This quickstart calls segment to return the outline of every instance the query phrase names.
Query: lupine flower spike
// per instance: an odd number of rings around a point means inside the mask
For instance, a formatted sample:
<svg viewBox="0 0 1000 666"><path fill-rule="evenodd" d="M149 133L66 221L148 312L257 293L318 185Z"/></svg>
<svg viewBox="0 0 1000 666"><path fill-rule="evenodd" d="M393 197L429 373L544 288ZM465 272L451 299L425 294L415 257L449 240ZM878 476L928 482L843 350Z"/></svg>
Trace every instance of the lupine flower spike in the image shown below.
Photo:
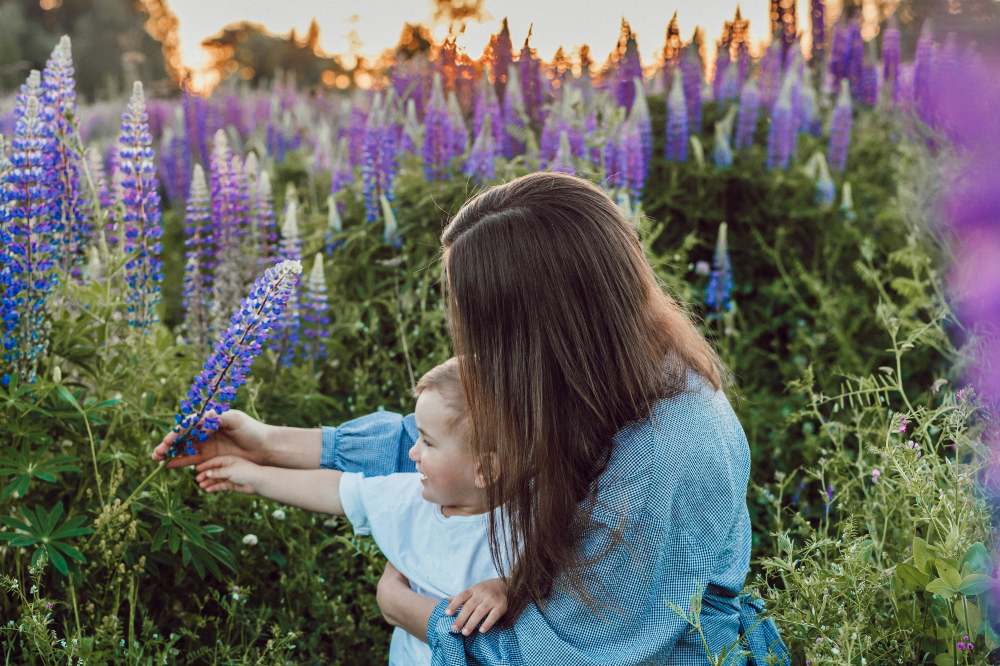
<svg viewBox="0 0 1000 666"><path fill-rule="evenodd" d="M733 159L732 151L727 134L725 125L720 122L715 125L715 140L713 148L713 160L717 168L724 169L732 165Z"/></svg>
<svg viewBox="0 0 1000 666"><path fill-rule="evenodd" d="M301 325L300 317L301 311L301 302L300 293L298 289L289 298L284 317L277 325L281 330L281 339L279 348L280 364L286 367L290 366L294 359L299 340ZM285 261L301 261L302 247L297 220L298 200L294 189L290 187L286 199L285 219L281 231L281 239L279 251L280 258Z"/></svg>
<svg viewBox="0 0 1000 666"><path fill-rule="evenodd" d="M846 81L842 81L839 96L831 118L828 154L829 158L829 165L834 172L843 172L846 165L849 145L851 140L852 118L852 107L850 89Z"/></svg>
<svg viewBox="0 0 1000 666"><path fill-rule="evenodd" d="M318 253L315 258L313 266L306 283L306 292L303 307L305 357L322 362L326 357L326 348L324 340L330 325L329 307L327 295L327 288L323 268L323 255Z"/></svg>
<svg viewBox="0 0 1000 666"><path fill-rule="evenodd" d="M299 261L284 261L268 269L255 281L249 293L233 316L203 368L192 384L185 399L181 401L174 430L179 435L171 444L168 457L196 454L196 443L203 441L219 427L218 415L226 411L234 398L238 389L247 379L253 362L273 334L288 302L295 289L302 267ZM212 410L216 415L205 416Z"/></svg>
<svg viewBox="0 0 1000 666"><path fill-rule="evenodd" d="M338 248L343 245L344 240L336 237L343 232L343 223L339 213L337 205L333 195L328 195L327 200L328 214L326 231L324 237L325 252L331 255Z"/></svg>
<svg viewBox="0 0 1000 666"><path fill-rule="evenodd" d="M5 170L0 191L0 254L0 316L2 340L2 384L7 386L13 373L27 381L34 381L38 361L48 348L46 299L56 282L54 269L57 255L57 229L54 223L49 171L54 157L52 128L44 116L39 71L31 72L16 101L14 134L12 138L10 161L14 167Z"/></svg>
<svg viewBox="0 0 1000 666"><path fill-rule="evenodd" d="M750 147L753 143L758 121L760 102L760 95L758 87L754 80L750 80L745 84L740 97L739 112L737 122L737 128L735 142L735 149L740 150Z"/></svg>
<svg viewBox="0 0 1000 666"><path fill-rule="evenodd" d="M123 217L125 236L124 247L126 254L125 272L129 288L127 299L130 324L146 332L157 320L156 306L160 298L160 284L163 278L160 256L162 231L159 195L142 83L136 81L128 106L123 114L118 153L118 169L122 176Z"/></svg>
<svg viewBox="0 0 1000 666"><path fill-rule="evenodd" d="M207 235L211 233L210 208L208 188L201 164L196 164L193 172L187 205L185 223L185 250L186 262L182 295L185 318L184 324L189 338L194 344L208 346L210 330L211 291L208 279L201 267L203 255L207 246Z"/></svg>
<svg viewBox="0 0 1000 666"><path fill-rule="evenodd" d="M674 69L672 84L667 103L667 120L665 150L665 157L667 161L683 162L687 159L688 128L687 110L681 73L679 69Z"/></svg>
<svg viewBox="0 0 1000 666"><path fill-rule="evenodd" d="M727 224L724 222L720 224L716 246L713 259L712 270L706 290L705 300L707 308L713 313L719 313L732 310L732 298L733 282L731 264L728 250L727 237Z"/></svg>
<svg viewBox="0 0 1000 666"><path fill-rule="evenodd" d="M480 182L485 182L495 178L495 160L497 152L493 128L494 117L488 113L483 120L477 136L470 151L463 168L463 174ZM492 91L492 86L488 89Z"/></svg>
<svg viewBox="0 0 1000 666"><path fill-rule="evenodd" d="M380 199L380 203L384 220L384 224L383 241L397 250L401 248L402 244L402 238L398 230L398 222L388 199L383 195Z"/></svg>

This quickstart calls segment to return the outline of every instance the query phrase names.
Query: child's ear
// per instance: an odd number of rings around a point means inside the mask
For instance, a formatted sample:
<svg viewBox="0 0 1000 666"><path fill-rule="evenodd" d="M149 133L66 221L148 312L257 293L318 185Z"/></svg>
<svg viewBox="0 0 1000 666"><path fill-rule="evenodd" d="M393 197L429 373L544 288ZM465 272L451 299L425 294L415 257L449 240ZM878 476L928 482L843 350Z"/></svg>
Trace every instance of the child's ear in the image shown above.
<svg viewBox="0 0 1000 666"><path fill-rule="evenodd" d="M477 488L484 489L489 485L483 473L481 464L477 463L474 483ZM495 480L498 469L498 459L495 453L489 453L491 466L494 472L492 481Z"/></svg>

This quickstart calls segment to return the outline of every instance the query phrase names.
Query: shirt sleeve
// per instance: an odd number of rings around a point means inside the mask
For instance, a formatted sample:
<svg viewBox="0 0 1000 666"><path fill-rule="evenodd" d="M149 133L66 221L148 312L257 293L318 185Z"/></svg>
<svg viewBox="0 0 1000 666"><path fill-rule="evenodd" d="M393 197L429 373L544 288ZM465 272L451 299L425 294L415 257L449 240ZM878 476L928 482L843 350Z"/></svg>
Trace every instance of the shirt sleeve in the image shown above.
<svg viewBox="0 0 1000 666"><path fill-rule="evenodd" d="M413 413L406 416L391 412L379 411L346 422L338 427L322 427L322 438L321 467L361 473L365 476L380 476L400 472L415 472L415 465L408 457L408 451L418 437Z"/></svg>
<svg viewBox="0 0 1000 666"><path fill-rule="evenodd" d="M368 514L362 495L362 489L363 477L358 473L345 472L341 478L339 486L341 504L345 515L351 523L355 534L364 535L371 535L371 526Z"/></svg>

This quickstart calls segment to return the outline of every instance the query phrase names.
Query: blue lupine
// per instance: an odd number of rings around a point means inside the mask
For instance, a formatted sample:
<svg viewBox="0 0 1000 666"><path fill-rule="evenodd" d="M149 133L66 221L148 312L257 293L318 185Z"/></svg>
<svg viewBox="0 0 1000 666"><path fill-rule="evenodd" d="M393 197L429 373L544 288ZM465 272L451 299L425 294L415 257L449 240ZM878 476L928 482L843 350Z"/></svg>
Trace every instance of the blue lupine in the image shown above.
<svg viewBox="0 0 1000 666"><path fill-rule="evenodd" d="M832 170L839 173L845 169L851 136L853 118L852 113L852 105L849 85L846 80L842 80L839 96L831 117L828 156L829 165Z"/></svg>
<svg viewBox="0 0 1000 666"><path fill-rule="evenodd" d="M740 91L739 72L737 67L730 65L727 69L718 94L717 101L721 103L737 99L740 95Z"/></svg>
<svg viewBox="0 0 1000 666"><path fill-rule="evenodd" d="M314 263L307 280L303 305L303 345L305 357L318 362L324 361L328 353L324 341L331 323L327 291L327 287L323 269L323 255L318 253L315 258Z"/></svg>
<svg viewBox="0 0 1000 666"><path fill-rule="evenodd" d="M730 50L728 44L720 44L717 55L712 81L712 97L718 102L726 101L722 94L724 82L731 69L730 65L731 63Z"/></svg>
<svg viewBox="0 0 1000 666"><path fill-rule="evenodd" d="M493 117L490 113L482 120L482 124L466 160L463 170L465 175L481 183L495 179L495 159L497 154L496 143L493 132Z"/></svg>
<svg viewBox="0 0 1000 666"><path fill-rule="evenodd" d="M842 20L835 25L832 40L829 65L829 70L833 77L834 85L839 86L839 81L848 77L850 65L852 34L851 28Z"/></svg>
<svg viewBox="0 0 1000 666"><path fill-rule="evenodd" d="M70 39L64 35L52 52L42 73L42 112L49 120L54 136L52 147L54 154L52 169L50 173L54 209L57 215L56 226L59 242L58 252L64 269L71 269L78 278L80 264L84 257L84 248L90 233L90 226L83 208L79 179L80 170L79 157L72 151L73 120L76 115L76 93Z"/></svg>
<svg viewBox="0 0 1000 666"><path fill-rule="evenodd" d="M218 130L214 136L209 168L209 180L211 204L211 240L203 252L202 269L209 277L209 286L214 286L219 265L223 257L229 255L234 244L236 220L231 206L235 196L232 172L232 156L226 136L222 130Z"/></svg>
<svg viewBox="0 0 1000 666"><path fill-rule="evenodd" d="M850 25L849 58L847 69L847 76L850 82L852 96L857 97L861 97L865 50L863 37L861 31L860 21L852 20Z"/></svg>
<svg viewBox="0 0 1000 666"><path fill-rule="evenodd" d="M209 281L201 267L205 247L210 239L211 229L211 212L208 188L201 164L195 164L185 213L185 238L184 242L186 262L182 296L185 313L185 328L189 336L197 345L208 345L210 332L210 322L209 318L211 294Z"/></svg>
<svg viewBox="0 0 1000 666"><path fill-rule="evenodd" d="M569 137L566 131L560 133L559 146L554 159L548 164L547 169L551 171L575 175L576 171L573 162L573 154L570 145Z"/></svg>
<svg viewBox="0 0 1000 666"><path fill-rule="evenodd" d="M667 161L683 162L687 159L688 130L687 110L681 73L679 68L674 68L673 79L667 103L666 139L665 144L665 157Z"/></svg>
<svg viewBox="0 0 1000 666"><path fill-rule="evenodd" d="M732 165L733 159L732 149L729 140L724 123L716 123L715 130L715 141L713 147L713 160L717 168L724 169Z"/></svg>
<svg viewBox="0 0 1000 666"><path fill-rule="evenodd" d="M625 186L625 169L623 165L624 157L621 153L620 147L622 128L620 123L619 126L609 129L607 138L605 140L602 153L602 162L604 173L605 186L611 188L619 188Z"/></svg>
<svg viewBox="0 0 1000 666"><path fill-rule="evenodd" d="M888 92L889 98L894 104L899 102L899 94L900 42L900 31L894 19L890 19L890 23L883 32L882 41L883 81Z"/></svg>
<svg viewBox="0 0 1000 666"><path fill-rule="evenodd" d="M797 125L800 131L804 131L818 137L821 133L821 124L819 114L817 110L816 93L815 89L812 83L811 70L805 70L801 87L799 114Z"/></svg>
<svg viewBox="0 0 1000 666"><path fill-rule="evenodd" d="M393 185L397 168L396 157L397 131L388 118L388 108L382 104L381 94L377 94L369 115L364 144L364 158L362 164L362 186L367 222L373 222L378 218L379 208L378 198L384 196L391 201L393 197Z"/></svg>
<svg viewBox="0 0 1000 666"><path fill-rule="evenodd" d="M753 79L746 83L741 94L735 143L735 149L740 150L753 145L755 132L757 127L760 105L760 96L758 86Z"/></svg>
<svg viewBox="0 0 1000 666"><path fill-rule="evenodd" d="M724 222L720 224L717 241L714 253L711 271L705 294L705 302L708 309L711 313L715 314L731 310L733 306L732 296L733 286L732 268L727 243L727 226Z"/></svg>
<svg viewBox="0 0 1000 666"><path fill-rule="evenodd" d="M58 228L54 220L56 210L53 203L51 174L56 158L53 127L44 113L40 72L33 70L18 95L14 112L15 126L10 149L10 167L4 171L0 191L0 285L3 289L0 307L3 371L0 383L7 386L13 373L26 381L34 381L38 362L48 348L46 298L56 283L55 267L57 258Z"/></svg>
<svg viewBox="0 0 1000 666"><path fill-rule="evenodd" d="M332 256L333 252L344 244L344 240L337 237L343 232L343 224L335 198L331 194L327 198L327 208L328 212L327 225L324 236L324 249L325 253Z"/></svg>
<svg viewBox="0 0 1000 666"><path fill-rule="evenodd" d="M680 68L682 73L684 93L687 110L688 127L691 132L696 134L700 132L702 123L702 104L701 93L703 82L703 66L695 44L693 44L686 48L680 62Z"/></svg>
<svg viewBox="0 0 1000 666"><path fill-rule="evenodd" d="M197 452L196 443L203 441L219 427L218 415L226 411L236 396L238 388L245 383L253 362L275 331L290 297L294 292L302 267L299 261L285 261L267 269L253 284L248 295L229 321L228 327L219 339L200 372L193 382L176 415L174 432L178 434L169 447L168 456L193 455Z"/></svg>
<svg viewBox="0 0 1000 666"><path fill-rule="evenodd" d="M433 78L431 96L426 109L424 120L425 132L422 150L424 169L427 180L434 180L444 177L449 158L451 157L448 143L449 139L450 127L449 110L444 96L440 73L435 73Z"/></svg>
<svg viewBox="0 0 1000 666"><path fill-rule="evenodd" d="M794 135L791 101L792 80L790 74L786 79L773 109L769 131L767 149L767 165L769 169L779 168L786 169L792 156Z"/></svg>
<svg viewBox="0 0 1000 666"><path fill-rule="evenodd" d="M870 107L874 107L877 102L878 96L878 72L874 63L868 62L863 64L860 88L860 101L864 104Z"/></svg>
<svg viewBox="0 0 1000 666"><path fill-rule="evenodd" d="M339 192L347 188L353 180L353 176L351 170L348 159L348 149L347 138L343 137L339 141L331 166L331 181L330 192L334 197Z"/></svg>
<svg viewBox="0 0 1000 666"><path fill-rule="evenodd" d="M148 130L142 82L135 82L130 100L122 118L118 155L123 199L124 249L126 254L125 273L129 289L127 299L130 325L147 330L157 321L156 306L160 299L160 284L163 280L162 263L160 259L162 230L159 193L151 137Z"/></svg>

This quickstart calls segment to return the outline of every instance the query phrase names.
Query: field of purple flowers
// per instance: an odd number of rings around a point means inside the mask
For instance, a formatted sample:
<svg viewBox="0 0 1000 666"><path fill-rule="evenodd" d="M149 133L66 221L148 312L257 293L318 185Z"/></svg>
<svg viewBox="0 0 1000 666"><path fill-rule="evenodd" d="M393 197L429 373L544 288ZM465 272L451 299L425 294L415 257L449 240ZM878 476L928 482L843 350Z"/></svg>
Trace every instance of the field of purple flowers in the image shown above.
<svg viewBox="0 0 1000 666"><path fill-rule="evenodd" d="M436 270L441 225L478 188L538 169L573 173L602 185L635 223L660 278L696 314L736 377L735 404L752 445L755 559L749 584L762 596L800 664L973 664L1000 646L995 538L989 525L998 486L991 449L1000 439L991 416L1000 397L1000 241L999 84L985 54L928 24L904 58L899 29L890 21L867 43L856 19L827 26L815 1L810 51L786 32L752 58L740 13L725 25L710 69L700 40L685 41L672 21L661 64L643 64L629 25L603 71L540 61L528 40L516 51L504 22L478 61L446 41L424 55L395 62L374 89L326 95L298 89L290 75L265 90L226 85L209 94L147 100L140 82L119 107L77 104L70 39L57 43L43 72L33 71L14 98L0 103L0 583L0 647L7 663L366 663L384 661L389 632L373 600L383 562L371 540L354 536L346 522L240 496L200 494L191 477L151 463L148 451L171 427L180 433L174 452L188 452L218 424L204 414L233 407L288 425L333 424L379 408L407 410L414 377L450 355Z"/></svg>

